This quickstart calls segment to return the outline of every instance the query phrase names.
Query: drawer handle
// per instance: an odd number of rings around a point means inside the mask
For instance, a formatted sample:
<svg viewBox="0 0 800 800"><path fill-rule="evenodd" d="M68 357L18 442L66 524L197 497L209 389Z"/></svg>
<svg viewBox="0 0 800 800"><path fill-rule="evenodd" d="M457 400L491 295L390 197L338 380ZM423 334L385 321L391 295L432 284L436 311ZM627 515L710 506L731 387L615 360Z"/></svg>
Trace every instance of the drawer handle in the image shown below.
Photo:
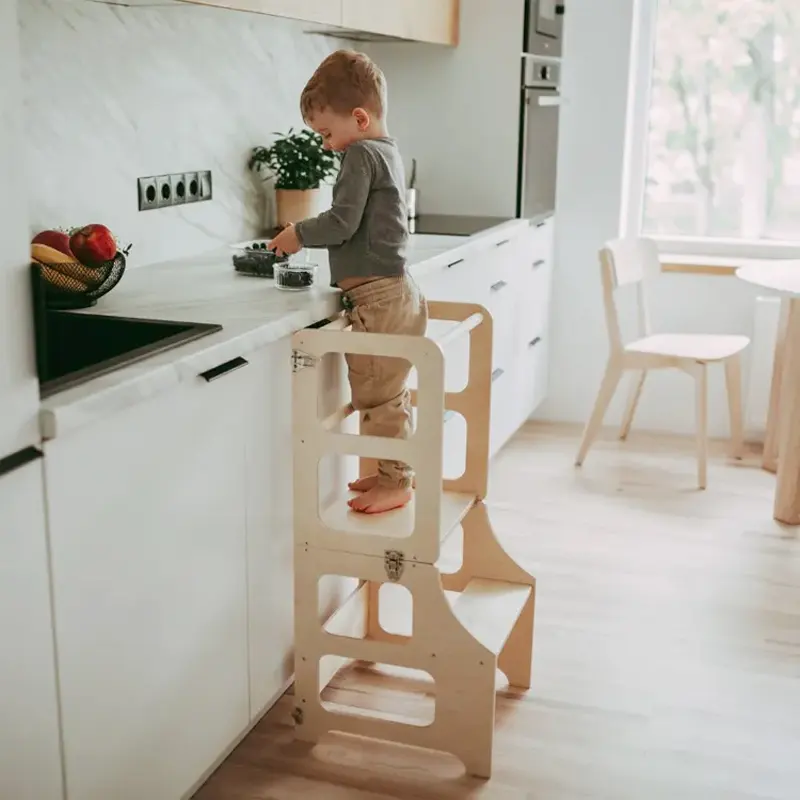
<svg viewBox="0 0 800 800"><path fill-rule="evenodd" d="M506 281L502 280L491 285L490 290L493 292L499 291L508 285Z"/></svg>
<svg viewBox="0 0 800 800"><path fill-rule="evenodd" d="M510 239L506 239L500 241L495 244L496 247L500 247L505 245L509 243Z"/></svg>
<svg viewBox="0 0 800 800"><path fill-rule="evenodd" d="M492 373L491 378L492 384L504 374L505 370L501 368L496 368Z"/></svg>
<svg viewBox="0 0 800 800"><path fill-rule="evenodd" d="M538 228L544 227L546 224L546 223L542 221L537 223L536 226Z"/></svg>
<svg viewBox="0 0 800 800"><path fill-rule="evenodd" d="M206 381L211 382L223 376L248 365L249 363L244 357L237 357L218 366L201 373L200 377Z"/></svg>
<svg viewBox="0 0 800 800"><path fill-rule="evenodd" d="M534 260L533 265L532 264L533 269L537 269L545 265L546 261L543 259L539 259L535 261Z"/></svg>
<svg viewBox="0 0 800 800"><path fill-rule="evenodd" d="M448 269L456 266L459 264L463 263L464 259L462 258L448 264L447 267Z"/></svg>
<svg viewBox="0 0 800 800"><path fill-rule="evenodd" d="M529 347L533 347L537 345L541 342L541 338L542 337L538 336L531 340L528 345Z"/></svg>
<svg viewBox="0 0 800 800"><path fill-rule="evenodd" d="M33 446L29 446L18 451L1 459L0 460L0 477L4 476L33 462L34 461L43 457L43 453L40 449Z"/></svg>

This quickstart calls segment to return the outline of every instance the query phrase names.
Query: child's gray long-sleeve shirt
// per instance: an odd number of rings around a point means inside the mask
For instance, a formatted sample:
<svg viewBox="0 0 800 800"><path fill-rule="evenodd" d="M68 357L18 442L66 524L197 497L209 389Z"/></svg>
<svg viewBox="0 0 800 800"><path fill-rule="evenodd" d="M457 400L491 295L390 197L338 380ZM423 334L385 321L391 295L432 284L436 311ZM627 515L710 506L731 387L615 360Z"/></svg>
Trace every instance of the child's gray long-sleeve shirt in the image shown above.
<svg viewBox="0 0 800 800"><path fill-rule="evenodd" d="M359 140L345 150L337 180L334 187L332 208L316 217L297 223L295 227L299 240L304 247L327 247L329 254L332 286L344 279L364 277L389 277L404 274L408 233L404 169L396 143L389 138Z"/></svg>

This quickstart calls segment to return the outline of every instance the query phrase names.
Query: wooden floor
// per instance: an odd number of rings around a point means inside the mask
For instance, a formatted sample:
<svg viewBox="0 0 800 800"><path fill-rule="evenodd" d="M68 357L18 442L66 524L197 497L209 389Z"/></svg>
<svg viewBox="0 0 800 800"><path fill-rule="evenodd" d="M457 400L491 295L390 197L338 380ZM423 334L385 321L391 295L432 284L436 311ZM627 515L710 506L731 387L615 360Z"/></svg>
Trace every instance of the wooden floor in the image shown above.
<svg viewBox="0 0 800 800"><path fill-rule="evenodd" d="M538 595L533 688L523 696L500 690L493 780L486 782L465 778L460 763L451 756L335 735L314 748L292 741L291 698L285 697L196 795L197 800L383 800L389 798L529 800L797 800L800 796L800 529L783 528L770 518L775 477L758 469L756 457L740 465L727 464L719 453L710 465L708 490L697 491L692 442L633 435L626 445L614 441L611 434L591 451L582 470L572 466L579 430L530 425L503 452L493 465L489 502L494 524L511 553L538 577ZM359 696L362 703L399 711L425 697L403 699L410 681L361 667L339 675L332 699Z"/></svg>

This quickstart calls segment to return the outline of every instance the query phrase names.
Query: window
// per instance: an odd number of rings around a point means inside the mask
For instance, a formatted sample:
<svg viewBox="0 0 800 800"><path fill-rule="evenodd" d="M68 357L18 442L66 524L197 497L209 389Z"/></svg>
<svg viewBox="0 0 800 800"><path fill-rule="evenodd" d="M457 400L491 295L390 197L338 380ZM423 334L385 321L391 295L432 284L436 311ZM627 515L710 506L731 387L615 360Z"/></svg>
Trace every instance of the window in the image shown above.
<svg viewBox="0 0 800 800"><path fill-rule="evenodd" d="M641 206L632 210L639 215L642 234L685 245L674 249L701 252L730 250L731 245L758 245L760 250L775 249L780 244L800 247L800 0L658 0L650 51L651 73L643 174L639 171Z"/></svg>

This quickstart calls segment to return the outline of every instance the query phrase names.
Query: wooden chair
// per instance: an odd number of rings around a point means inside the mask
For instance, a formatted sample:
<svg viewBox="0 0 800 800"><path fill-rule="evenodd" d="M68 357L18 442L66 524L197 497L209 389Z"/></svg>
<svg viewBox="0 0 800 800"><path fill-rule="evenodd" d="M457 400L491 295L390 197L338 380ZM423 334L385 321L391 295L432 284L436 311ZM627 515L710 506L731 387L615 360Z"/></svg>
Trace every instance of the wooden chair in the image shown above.
<svg viewBox="0 0 800 800"><path fill-rule="evenodd" d="M725 368L731 427L732 455L740 459L743 445L743 427L741 397L741 353L749 344L749 337L734 335L679 334L651 334L646 298L646 284L660 273L659 253L654 242L644 238L627 238L610 241L600 251L600 258L604 304L610 343L610 353L605 372L592 413L586 425L576 460L578 467L582 464L602 425L604 416L625 370L636 371L620 431L620 438L624 440L628 435L648 370L677 368L694 377L697 426L698 485L703 490L707 485L707 367L709 363L724 362ZM623 343L618 317L615 293L619 287L634 284L637 289L639 338L627 344Z"/></svg>

